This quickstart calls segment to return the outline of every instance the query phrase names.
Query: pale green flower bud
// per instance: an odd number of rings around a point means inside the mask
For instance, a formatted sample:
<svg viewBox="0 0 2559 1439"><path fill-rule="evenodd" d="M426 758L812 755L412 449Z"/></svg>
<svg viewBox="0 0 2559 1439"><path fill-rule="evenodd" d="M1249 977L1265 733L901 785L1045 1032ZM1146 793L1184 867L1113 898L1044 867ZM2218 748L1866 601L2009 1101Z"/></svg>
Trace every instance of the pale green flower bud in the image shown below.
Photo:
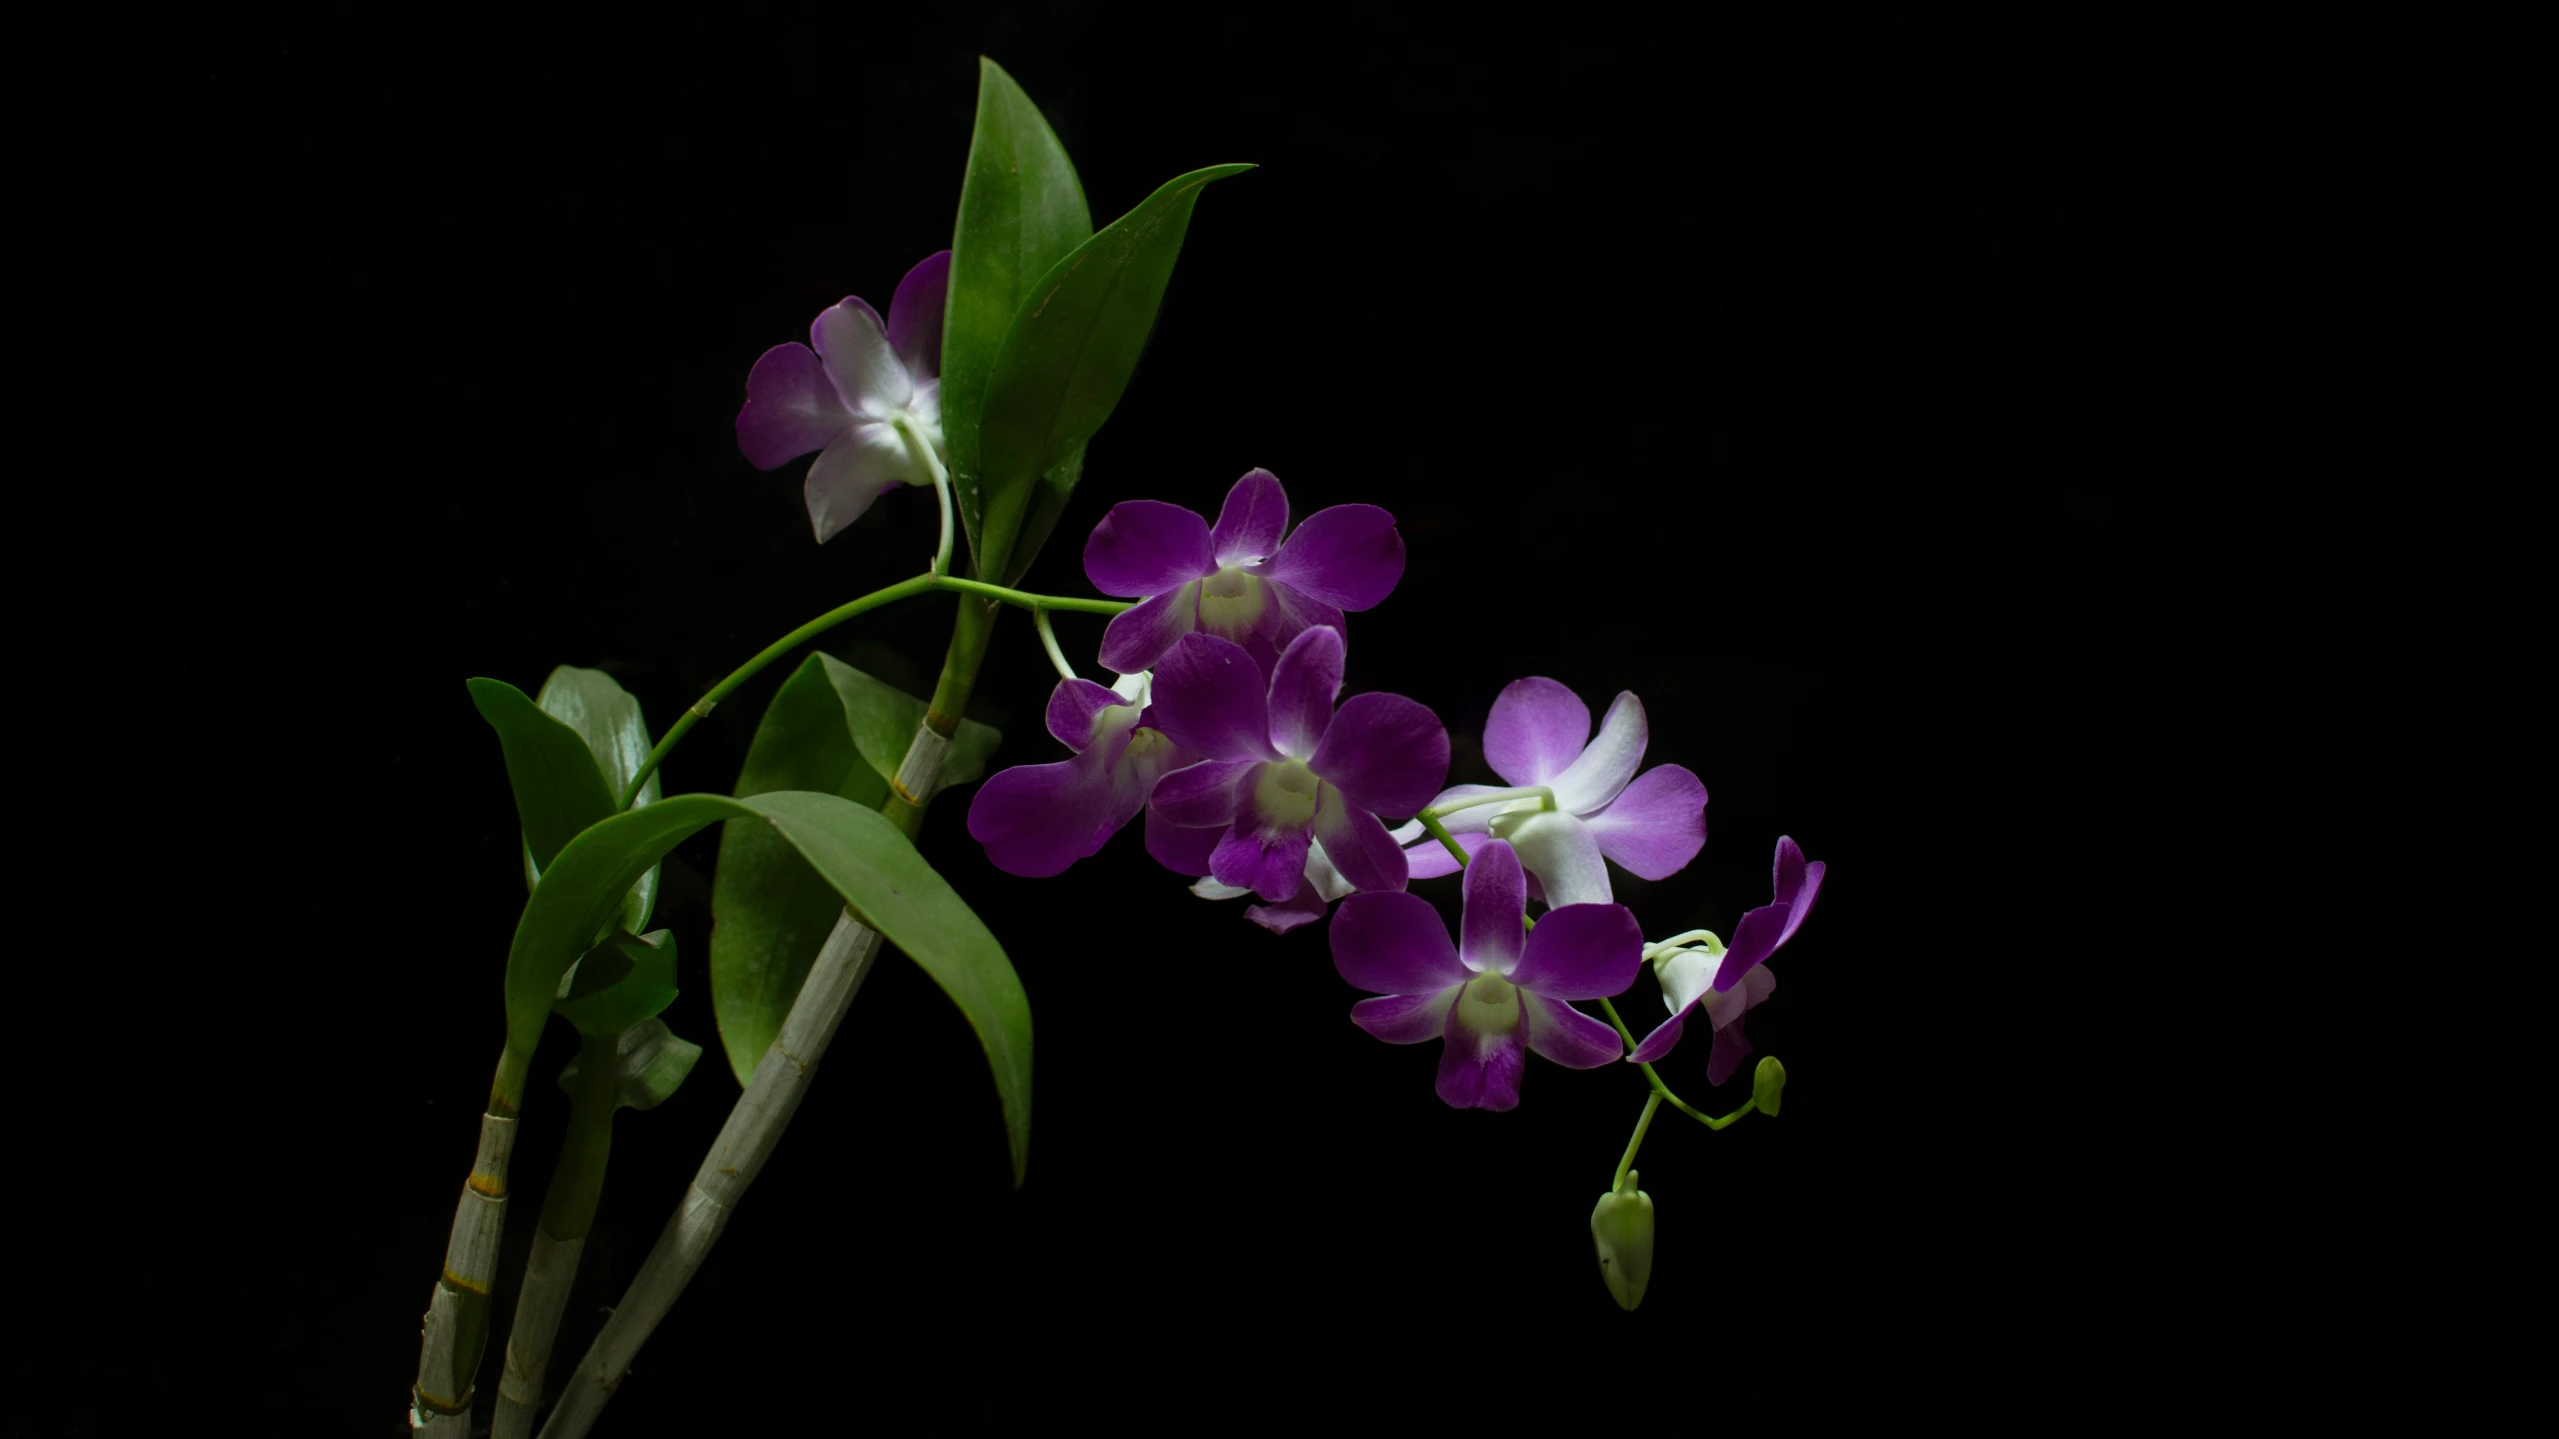
<svg viewBox="0 0 2559 1439"><path fill-rule="evenodd" d="M1653 1256L1654 1210L1650 1196L1635 1188L1640 1175L1631 1170L1617 1189L1601 1196L1591 1216L1591 1227L1603 1280L1621 1308L1630 1312L1638 1308L1648 1283Z"/></svg>
<svg viewBox="0 0 2559 1439"><path fill-rule="evenodd" d="M1759 1061L1754 1071L1753 1098L1757 1112L1772 1117L1778 1115L1781 1095L1786 1081L1786 1073L1782 1064L1775 1056L1766 1056Z"/></svg>

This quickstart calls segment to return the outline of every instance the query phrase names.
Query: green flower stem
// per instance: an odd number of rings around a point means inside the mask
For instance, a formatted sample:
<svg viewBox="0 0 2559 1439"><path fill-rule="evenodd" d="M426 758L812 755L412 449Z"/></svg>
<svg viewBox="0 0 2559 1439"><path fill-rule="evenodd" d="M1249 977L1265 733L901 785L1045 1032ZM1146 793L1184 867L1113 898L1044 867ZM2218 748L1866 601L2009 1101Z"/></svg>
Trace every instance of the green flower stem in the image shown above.
<svg viewBox="0 0 2559 1439"><path fill-rule="evenodd" d="M1558 808L1553 791L1549 786L1524 786L1466 798L1452 803L1432 805L1423 814L1425 823L1471 808L1532 798L1542 800L1542 811L1551 812Z"/></svg>
<svg viewBox="0 0 2559 1439"><path fill-rule="evenodd" d="M906 413L899 410L889 422L901 438L911 458L929 473L936 490L940 514L940 529L936 553L929 572L938 577L948 575L953 550L954 536L954 519L950 481L947 470L929 443L923 439Z"/></svg>
<svg viewBox="0 0 2559 1439"><path fill-rule="evenodd" d="M1650 1063L1639 1063L1637 1067L1642 1071L1650 1087L1663 1099L1679 1110L1714 1130L1721 1130L1755 1108L1755 1102L1746 1100L1741 1108L1720 1119L1710 1117L1682 1100L1670 1090ZM1602 998L1599 1002L1608 1019L1616 1029L1630 1054L1636 1048L1636 1041L1608 999Z"/></svg>
<svg viewBox="0 0 2559 1439"><path fill-rule="evenodd" d="M936 590L959 591L1029 608L1115 615L1134 606L1131 602L1041 595L930 572L862 596L816 617L770 644L685 710L630 779L619 798L619 808L627 810L645 782L694 725L761 670L825 631L882 605ZM971 621L970 612L981 607L965 606L933 705L934 716L948 716L947 728L937 724L937 732L947 734L956 730L959 709L946 706L944 691L953 688L956 662L964 668L954 691L959 707L964 707L991 628L991 613ZM974 646L964 655L963 640Z"/></svg>
<svg viewBox="0 0 2559 1439"><path fill-rule="evenodd" d="M1428 832L1434 836L1451 854L1462 869L1468 862L1469 855L1444 825L1436 814L1426 809L1418 818Z"/></svg>
<svg viewBox="0 0 2559 1439"><path fill-rule="evenodd" d="M1043 606L1033 608L1032 613L1036 630L1048 657L1062 679L1071 681L1079 677L1065 656L1056 638L1048 609Z"/></svg>
<svg viewBox="0 0 2559 1439"><path fill-rule="evenodd" d="M1041 595L970 579L946 576L934 582L933 588L980 595L1028 609L1044 608L1053 611L1088 613L1114 616L1135 607L1136 602L1104 599L1089 599Z"/></svg>
<svg viewBox="0 0 2559 1439"><path fill-rule="evenodd" d="M1613 1193L1624 1188L1628 1173L1635 1161L1650 1124L1664 1097L1662 1092L1657 1089L1649 1095L1644 1108L1620 1163L1617 1167L1610 1187Z"/></svg>

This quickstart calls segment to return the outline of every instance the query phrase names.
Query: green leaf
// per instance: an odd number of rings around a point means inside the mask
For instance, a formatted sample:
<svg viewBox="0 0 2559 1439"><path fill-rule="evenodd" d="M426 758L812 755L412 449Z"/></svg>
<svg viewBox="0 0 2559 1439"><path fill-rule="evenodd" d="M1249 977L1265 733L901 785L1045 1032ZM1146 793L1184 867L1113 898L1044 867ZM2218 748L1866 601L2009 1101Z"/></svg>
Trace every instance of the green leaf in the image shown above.
<svg viewBox="0 0 2559 1439"><path fill-rule="evenodd" d="M928 703L822 653L811 657L821 665L842 706L845 720L859 754L884 782L893 779L927 713ZM990 726L963 718L942 761L939 788L949 788L975 781L983 775L987 759L1000 741L1000 732Z"/></svg>
<svg viewBox="0 0 2559 1439"><path fill-rule="evenodd" d="M1082 475L1086 450L1080 446L1050 469L1035 491L1001 583L1011 587L1020 583L1053 531Z"/></svg>
<svg viewBox="0 0 2559 1439"><path fill-rule="evenodd" d="M701 1048L674 1035L661 1019L650 1016L625 1029L615 1036L617 1077L616 1107L644 1110L655 1107L679 1088L702 1054ZM584 1051L564 1067L559 1079L562 1090L573 1094Z"/></svg>
<svg viewBox="0 0 2559 1439"><path fill-rule="evenodd" d="M745 1085L773 1039L842 906L838 896L785 839L767 825L733 822L724 827L714 883L711 978L722 1043L739 1084ZM879 809L927 704L829 656L817 653L804 662L774 697L753 740L736 790L739 799L783 789L835 794L867 809ZM963 721L944 763L946 785L977 779L1000 736L989 726Z"/></svg>
<svg viewBox="0 0 2559 1439"><path fill-rule="evenodd" d="M982 57L976 121L955 229L941 362L940 401L944 433L950 449L957 503L973 554L977 554L985 505L980 476L979 428L988 379L1023 297L1040 276L1094 233L1077 174L1053 131L1022 89L995 63Z"/></svg>
<svg viewBox="0 0 2559 1439"><path fill-rule="evenodd" d="M642 937L619 931L588 951L567 976L551 1008L588 1038L607 1038L664 1011L678 995L675 979L676 947L672 932L661 930Z"/></svg>
<svg viewBox="0 0 2559 1439"><path fill-rule="evenodd" d="M554 669L536 699L538 707L579 733L586 742L604 779L608 794L617 800L653 747L638 701L604 671L562 665ZM621 928L636 933L644 928L652 913L660 875L654 868L634 886L620 921ZM653 772L633 800L635 808L660 798L660 778Z"/></svg>
<svg viewBox="0 0 2559 1439"><path fill-rule="evenodd" d="M1253 167L1233 163L1199 170L1170 180L1139 206L1095 234L1049 270L1024 298L997 356L987 387L977 443L984 518L974 546L981 572L1010 573L1015 542L1042 475L1084 445L1112 413L1131 377L1156 318L1199 194L1207 184Z"/></svg>
<svg viewBox="0 0 2559 1439"><path fill-rule="evenodd" d="M547 869L553 858L574 835L613 813L613 801L592 751L577 730L550 715L515 687L494 679L474 678L466 683L476 708L498 734L524 833L524 842L537 870Z"/></svg>
<svg viewBox="0 0 2559 1439"><path fill-rule="evenodd" d="M995 937L887 818L838 795L784 790L740 799L705 794L681 795L602 820L564 844L524 908L510 950L507 977L508 1043L512 1064L528 1064L564 972L589 946L597 929L615 913L630 885L678 843L711 823L738 818L767 824L807 861L846 906L922 967L960 1008L985 1049L1004 1115L1017 1184L1026 1170L1030 1112L1031 1022L1026 994Z"/></svg>

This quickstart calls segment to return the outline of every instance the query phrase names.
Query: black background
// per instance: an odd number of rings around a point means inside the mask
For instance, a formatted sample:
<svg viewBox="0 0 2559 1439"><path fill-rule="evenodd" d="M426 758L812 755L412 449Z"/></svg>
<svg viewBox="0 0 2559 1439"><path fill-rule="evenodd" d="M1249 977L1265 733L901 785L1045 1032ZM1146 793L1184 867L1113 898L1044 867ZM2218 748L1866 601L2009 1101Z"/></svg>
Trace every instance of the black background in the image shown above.
<svg viewBox="0 0 2559 1439"><path fill-rule="evenodd" d="M898 494L828 546L811 544L794 466L764 476L737 457L730 426L753 358L949 241L981 52L1003 62L1053 120L1104 223L1183 169L1258 162L1205 194L1151 348L1030 588L1083 594L1079 537L1121 498L1215 505L1247 467L1276 470L1298 512L1366 500L1398 514L1411 562L1394 597L1352 621L1349 683L1433 705L1470 780L1491 696L1523 673L1647 702L1651 753L1707 781L1711 844L1682 875L1619 890L1657 936L1761 904L1781 832L1832 869L1751 1035L1792 1073L1786 1115L1710 1135L1670 1114L1640 1164L1662 1225L1652 1294L1628 1317L1597 1282L1585 1223L1642 1100L1635 1075L1532 1066L1516 1113L1450 1112L1431 1095L1432 1055L1359 1034L1318 927L1274 939L1148 862L1133 831L1059 881L995 872L944 798L922 847L1004 938L1039 1014L1037 1122L1028 1188L1010 1191L993 1093L965 1024L910 964L882 961L777 1158L607 1414L606 1433L1219 1427L1395 1415L1479 1428L1553 1409L1581 1421L1938 1418L2152 1432L2167 1422L2305 1420L2328 1432L2490 1415L2547 1359L2547 1185L2528 1179L2551 1140L2547 955L2495 923L2524 890L2542 771L2521 698L2542 634L2549 328L2530 296L2548 18L2450 21L2367 5L2184 18L1961 6L1674 22L1574 10L1527 24L1058 5L946 14L879 6L527 27L240 16L127 32L99 132L127 175L95 224L102 313L193 358L143 387L199 432L191 463L132 462L110 492L171 515L127 542L162 601L151 655L210 751L196 783L272 797L186 833L185 942L142 950L201 980L135 1059L97 1201L69 1204L58 1333L29 1432L116 1432L133 1412L240 1412L285 1432L392 1432L502 1025L497 982L522 891L504 772L460 682L603 666L660 725L774 634L918 567L934 535L929 498ZM710 1052L668 1106L625 1118L556 1375L649 1245L731 1102L703 977L714 835L670 861L661 909L687 966L671 1024ZM1018 614L1002 626L972 713L1007 728L1004 762L1056 758L1036 719L1052 677ZM950 606L927 598L836 633L837 655L928 686ZM779 666L699 728L666 768L671 789L727 789ZM535 1070L510 1270L556 1148L558 1031ZM212 1325L211 1374L131 1354ZM1665 1074L1697 1103L1726 1110L1693 1045Z"/></svg>

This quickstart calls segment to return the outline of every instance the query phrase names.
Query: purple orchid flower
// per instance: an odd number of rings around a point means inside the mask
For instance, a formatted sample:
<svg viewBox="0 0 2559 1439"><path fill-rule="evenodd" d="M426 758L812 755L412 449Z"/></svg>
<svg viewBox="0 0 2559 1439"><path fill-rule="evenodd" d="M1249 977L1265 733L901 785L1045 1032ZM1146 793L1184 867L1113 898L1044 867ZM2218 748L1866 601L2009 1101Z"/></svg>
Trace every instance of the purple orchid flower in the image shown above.
<svg viewBox="0 0 2559 1439"><path fill-rule="evenodd" d="M811 346L790 342L765 351L749 372L747 400L735 420L739 448L754 467L769 471L813 450L821 452L804 479L804 498L819 543L826 542L865 512L876 498L901 484L931 485L935 469L948 464L939 416L938 375L950 254L944 250L913 266L896 289L885 325L867 302L851 296L819 314L811 328Z"/></svg>
<svg viewBox="0 0 2559 1439"><path fill-rule="evenodd" d="M1516 1107L1527 1050L1576 1070L1605 1066L1623 1053L1613 1028L1570 1007L1569 1000L1605 998L1624 991L1642 964L1643 939L1632 912L1617 904L1579 904L1551 910L1530 930L1525 928L1526 882L1514 848L1496 839L1477 851L1465 872L1460 944L1453 948L1441 917L1428 902L1408 893L1361 893L1344 900L1328 931L1337 969L1347 983L1383 996L1358 1002L1351 1011L1352 1022L1381 1041L1402 1045L1444 1039L1435 1091L1452 1107L1506 1110Z"/></svg>
<svg viewBox="0 0 2559 1439"><path fill-rule="evenodd" d="M1029 877L1051 877L1094 853L1141 810L1157 780L1168 771L1197 763L1199 756L1183 752L1150 723L1146 674L1127 676L1113 689L1080 678L1060 681L1047 705L1046 722L1052 735L1077 753L1061 763L1010 767L988 779L971 802L967 828L1000 870Z"/></svg>
<svg viewBox="0 0 2559 1439"><path fill-rule="evenodd" d="M1088 579L1104 594L1144 601L1110 620L1099 654L1101 664L1130 673L1155 666L1184 634L1200 632L1237 642L1269 673L1280 651L1302 633L1318 626L1345 630L1343 612L1369 609L1390 595L1403 570L1406 551L1389 512L1367 504L1342 505L1318 511L1288 533L1288 505L1279 480L1259 467L1245 474L1230 490L1214 528L1193 511L1158 501L1127 501L1114 506L1090 535L1084 559Z"/></svg>
<svg viewBox="0 0 2559 1439"><path fill-rule="evenodd" d="M1644 880L1665 879L1694 859L1705 841L1706 787L1689 769L1671 763L1636 775L1649 736L1642 702L1630 692L1618 693L1594 742L1587 708L1568 688L1551 679L1530 676L1507 685L1492 705L1484 733L1484 758L1513 789L1544 785L1554 791L1554 810L1533 798L1458 810L1443 822L1468 852L1496 837L1510 841L1551 906L1606 902L1613 897L1604 860L1612 860ZM1431 878L1456 871L1457 861L1416 822L1395 832L1407 850L1411 878ZM1434 798L1433 808L1501 791L1495 786L1459 785Z"/></svg>
<svg viewBox="0 0 2559 1439"><path fill-rule="evenodd" d="M1670 1018L1648 1035L1629 1056L1630 1062L1654 1063L1676 1046L1688 1018L1702 1006L1713 1024L1715 1038L1707 1069L1709 1084L1725 1083L1752 1049L1742 1031L1742 1015L1772 995L1776 980L1763 964L1793 936L1811 910L1820 892L1826 867L1822 862L1807 863L1799 847L1788 837L1779 838L1773 868L1774 903L1745 912L1720 960L1701 950L1683 950L1656 962Z"/></svg>
<svg viewBox="0 0 2559 1439"><path fill-rule="evenodd" d="M1341 632L1328 626L1305 630L1293 639L1268 674L1235 642L1196 632L1182 635L1155 675L1154 721L1173 742L1208 759L1166 775L1155 786L1149 810L1192 836L1149 836L1149 851L1179 871L1199 875L1200 848L1207 847L1206 872L1222 884L1252 890L1274 905L1298 896L1312 844L1320 839L1331 864L1356 890L1400 890L1406 882L1406 859L1377 815L1415 813L1444 779L1449 751L1446 730L1429 709L1401 695L1356 694L1335 710L1346 650Z"/></svg>

